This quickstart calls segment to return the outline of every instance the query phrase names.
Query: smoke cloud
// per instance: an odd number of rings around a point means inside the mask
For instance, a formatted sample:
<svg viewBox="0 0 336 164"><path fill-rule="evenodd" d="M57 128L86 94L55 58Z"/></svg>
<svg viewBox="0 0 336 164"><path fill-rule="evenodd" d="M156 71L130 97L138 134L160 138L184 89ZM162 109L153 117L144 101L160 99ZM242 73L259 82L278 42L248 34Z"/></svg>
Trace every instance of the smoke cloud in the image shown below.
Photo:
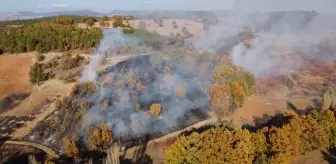
<svg viewBox="0 0 336 164"><path fill-rule="evenodd" d="M89 101L91 106L90 111L86 114L83 125L88 125L104 120L112 129L115 137L120 137L126 134L134 135L151 134L173 130L184 124L185 118L189 111L208 109L209 101L209 96L202 88L200 84L209 84L211 80L211 70L205 75L201 75L200 67L195 56L188 56L184 61L173 60L169 53L173 53L175 58L179 55L184 55L175 50L176 47L163 45L159 51L147 48L151 51L145 55L135 54L135 57L106 69L102 76L97 76L97 70L104 56L116 56L120 47L125 44L132 46L144 45L136 37L126 36L118 29L104 30L104 36L91 61L87 68L83 71L82 82L93 81L96 85L96 93L84 98ZM284 75L298 70L305 66L304 59L316 59L331 62L335 61L335 50L326 44L331 42L326 42L329 31L335 27L333 24L323 24L330 21L329 17L311 12L285 12L244 14L232 12L218 19L219 23L210 27L206 34L197 38L193 38L193 46L200 52L206 51L219 53L230 52L233 64L240 66L251 72L259 78L266 78ZM161 104L161 114L157 117L152 116L148 110L153 103ZM185 89L185 96L178 96L175 88L179 85L184 89L178 88L182 93ZM109 100L110 106L105 110L103 106L103 100ZM153 64L152 60L160 60L158 65ZM164 71L166 67L170 68L169 72ZM141 105L139 112L135 110Z"/></svg>
<svg viewBox="0 0 336 164"><path fill-rule="evenodd" d="M107 123L112 129L115 137L119 137L125 135L135 135L161 133L177 128L185 124L185 118L187 113L192 110L200 111L207 108L209 101L208 95L201 89L199 83L209 82L211 77L207 74L200 76L199 73L200 67L196 64L197 60L190 57L183 61L178 61L171 59L168 53L178 55L177 47L171 46L162 46L160 51L151 50L149 47L145 48L151 51L147 55L137 54L133 57L116 65L108 67L100 77L97 72L103 58L116 56L120 47L123 45L134 46L145 45L135 37L125 35L117 28L112 30L105 30L103 38L99 46L95 52L87 68L83 72L81 82L91 81L96 84L96 90L94 94L83 98L90 103L91 107L88 113L84 117L82 125L84 129L102 120ZM148 110L153 103L161 104L161 112L159 116L152 116ZM103 100L108 100L110 105L106 110L103 106ZM139 112L136 108L141 108ZM175 87L180 86L180 88Z"/></svg>

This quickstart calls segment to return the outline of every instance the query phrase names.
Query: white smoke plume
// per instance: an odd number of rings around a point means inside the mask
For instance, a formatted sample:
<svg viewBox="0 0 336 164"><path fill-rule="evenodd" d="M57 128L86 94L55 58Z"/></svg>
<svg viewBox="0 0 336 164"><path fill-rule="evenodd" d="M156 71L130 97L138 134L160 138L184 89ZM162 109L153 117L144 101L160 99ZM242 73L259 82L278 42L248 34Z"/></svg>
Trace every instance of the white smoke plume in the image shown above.
<svg viewBox="0 0 336 164"><path fill-rule="evenodd" d="M260 12L244 14L234 12L223 18L217 20L221 22L209 28L208 34L195 40L194 46L200 51L206 51L222 53L225 52L230 52L233 63L240 66L253 73L260 78L266 78L283 75L294 72L303 67L309 67L304 63L304 59L315 59L326 62L334 62L336 59L336 46L330 45L336 37L336 32L332 29L336 27L336 23L332 21L335 17L308 11L285 11L283 12L268 12L262 13ZM244 32L248 32L254 35L243 39ZM248 49L245 45L248 44Z"/></svg>
<svg viewBox="0 0 336 164"><path fill-rule="evenodd" d="M103 31L103 38L100 43L97 49L93 52L92 57L89 64L87 68L83 71L81 81L91 81L96 82L97 76L97 69L100 64L102 61L107 55L112 56L117 55L117 51L119 47L127 43L137 44L137 39L135 38L131 38L123 34L123 32L119 29L107 29Z"/></svg>
<svg viewBox="0 0 336 164"><path fill-rule="evenodd" d="M187 112L191 110L201 110L207 108L209 100L208 95L201 90L197 82L202 81L206 82L210 81L211 76L206 75L197 79L191 77L197 76L199 69L195 59L189 58L181 63L173 63L170 58L166 53L175 53L174 47L163 46L160 51L151 50L151 54L158 53L154 56L160 57L161 63L171 63L166 65L172 69L170 74L157 73L164 70L164 66L160 64L154 67L150 61L153 60L151 55L145 55L135 54L133 58L126 60L124 64L127 65L127 73L123 73L119 69L120 65L112 66L106 70L105 74L101 76L97 76L97 70L103 58L106 56L112 57L118 55L118 48L122 45L127 44L130 46L138 46L141 42L135 37L125 35L118 29L104 31L104 36L98 48L94 51L93 56L87 68L83 72L81 82L91 81L96 84L96 90L94 94L83 98L89 101L91 105L89 112L84 117L82 125L85 128L97 123L101 120L105 121L112 129L115 137L119 137L130 133L131 135L144 134L151 134L161 132L165 132L177 127L181 126L181 121L184 121L184 117ZM134 87L120 87L120 85L130 86L129 79L130 75L135 75L137 83L141 83L142 78L146 78L150 81L145 85L144 91L140 92ZM151 116L147 111L152 103L157 103L161 104L161 112L160 116L156 117ZM181 85L185 90L186 97L177 97L174 88L177 85ZM103 109L103 100L110 100L110 107L107 109ZM111 78L113 84L105 85L102 84L106 78ZM141 111L136 112L136 104L141 104Z"/></svg>

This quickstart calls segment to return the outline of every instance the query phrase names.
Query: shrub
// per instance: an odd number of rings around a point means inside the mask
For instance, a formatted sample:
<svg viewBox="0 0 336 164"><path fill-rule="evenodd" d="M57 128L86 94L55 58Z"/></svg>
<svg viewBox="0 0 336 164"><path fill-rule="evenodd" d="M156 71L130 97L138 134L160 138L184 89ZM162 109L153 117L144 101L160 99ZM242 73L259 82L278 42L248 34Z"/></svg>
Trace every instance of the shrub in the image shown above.
<svg viewBox="0 0 336 164"><path fill-rule="evenodd" d="M46 57L42 54L38 54L36 57L37 61L43 61L45 58Z"/></svg>
<svg viewBox="0 0 336 164"><path fill-rule="evenodd" d="M104 108L107 109L109 106L109 101L108 100L104 100L103 103Z"/></svg>
<svg viewBox="0 0 336 164"><path fill-rule="evenodd" d="M90 19L85 22L89 27L92 27L94 25L95 21L92 19Z"/></svg>
<svg viewBox="0 0 336 164"><path fill-rule="evenodd" d="M56 16L56 23L58 24L69 25L73 25L75 21L70 17L66 16Z"/></svg>
<svg viewBox="0 0 336 164"><path fill-rule="evenodd" d="M181 30L182 33L186 35L189 35L189 29L188 31L187 27L184 26Z"/></svg>
<svg viewBox="0 0 336 164"><path fill-rule="evenodd" d="M102 19L101 18L99 25L102 27L108 27L109 26L109 22Z"/></svg>
<svg viewBox="0 0 336 164"><path fill-rule="evenodd" d="M81 105L81 108L84 109L89 109L90 107L89 102L87 101L83 101Z"/></svg>
<svg viewBox="0 0 336 164"><path fill-rule="evenodd" d="M139 112L141 111L141 105L140 104L136 104L136 111Z"/></svg>
<svg viewBox="0 0 336 164"><path fill-rule="evenodd" d="M33 66L31 66L29 74L30 80L30 82L34 83L39 84L44 81L45 81L54 76L54 74L50 72L49 73L45 73L43 68L43 64L40 64L36 62Z"/></svg>
<svg viewBox="0 0 336 164"><path fill-rule="evenodd" d="M125 27L125 24L124 26L123 21L121 16L116 16L115 18L114 16L113 24L112 24L114 28L121 27Z"/></svg>
<svg viewBox="0 0 336 164"><path fill-rule="evenodd" d="M159 116L161 111L161 104L157 104L155 103L151 105L150 108L150 112L149 110L150 114L152 114L154 116Z"/></svg>
<svg viewBox="0 0 336 164"><path fill-rule="evenodd" d="M113 140L112 136L112 132L105 123L101 122L101 130L99 130L96 128L91 128L91 132L89 138L90 145L92 150L104 149L108 148L111 144Z"/></svg>
<svg viewBox="0 0 336 164"><path fill-rule="evenodd" d="M73 119L76 120L80 120L82 117L82 113L80 111L76 111L74 116Z"/></svg>
<svg viewBox="0 0 336 164"><path fill-rule="evenodd" d="M178 28L177 22L174 20L172 23L173 28L176 29Z"/></svg>
<svg viewBox="0 0 336 164"><path fill-rule="evenodd" d="M77 143L77 141L75 137L65 137L64 139L63 137L63 142L64 150L65 154L70 157L77 157L79 154L79 149L77 147L76 141Z"/></svg>
<svg viewBox="0 0 336 164"><path fill-rule="evenodd" d="M240 68L233 65L229 63L222 63L219 67L215 68L212 74L213 75L212 82L210 89L210 96L211 100L210 101L212 109L218 110L221 108L225 110L222 112L216 112L219 113L228 114L233 112L237 108L242 107L244 103L247 96L252 93L255 89L255 80L252 74L244 71ZM229 98L229 108L227 108L227 98ZM243 76L241 76L242 74L243 72Z"/></svg>
<svg viewBox="0 0 336 164"><path fill-rule="evenodd" d="M164 72L166 74L171 74L171 68L167 66L165 66L164 69L163 73Z"/></svg>
<svg viewBox="0 0 336 164"><path fill-rule="evenodd" d="M77 54L74 58L73 55L69 52L67 52L63 54L61 58L61 67L63 70L67 70L78 67L82 64L84 63L85 58L81 56L80 56Z"/></svg>

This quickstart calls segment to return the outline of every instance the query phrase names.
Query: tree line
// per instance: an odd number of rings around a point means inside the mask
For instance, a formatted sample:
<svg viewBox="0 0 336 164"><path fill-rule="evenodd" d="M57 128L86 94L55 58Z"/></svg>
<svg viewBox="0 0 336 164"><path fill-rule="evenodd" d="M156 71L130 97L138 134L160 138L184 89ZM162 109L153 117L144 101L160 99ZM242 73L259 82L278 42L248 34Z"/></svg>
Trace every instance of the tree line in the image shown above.
<svg viewBox="0 0 336 164"><path fill-rule="evenodd" d="M336 112L330 109L326 110L314 110L307 114L299 115L294 112L289 112L276 116L266 125L258 130L238 129L231 129L220 127L215 127L204 132L198 133L195 132L188 136L181 136L167 149L165 157L166 157L165 163L169 164L184 163L203 164L212 163L210 164L222 163L271 164L278 164L287 163L304 153L323 148L336 148Z"/></svg>
<svg viewBox="0 0 336 164"><path fill-rule="evenodd" d="M64 16L60 15L58 16L54 16L39 18L30 19L18 20L0 21L0 26L18 25L30 25L43 22L47 22L52 23L56 21L57 17L65 17L70 18L76 23L85 23L85 19L86 20L89 18L95 20L93 21L97 21L98 17L85 16L75 15L68 15Z"/></svg>
<svg viewBox="0 0 336 164"><path fill-rule="evenodd" d="M57 51L64 51L77 49L84 50L88 50L94 47L98 44L102 37L102 30L99 28L83 29L74 27L66 24L73 21L69 19L66 20L62 19L58 19L58 21L63 23L48 23L44 22L27 26L15 28L0 29L0 52L3 53L7 52L10 53L14 53L36 51L40 52Z"/></svg>

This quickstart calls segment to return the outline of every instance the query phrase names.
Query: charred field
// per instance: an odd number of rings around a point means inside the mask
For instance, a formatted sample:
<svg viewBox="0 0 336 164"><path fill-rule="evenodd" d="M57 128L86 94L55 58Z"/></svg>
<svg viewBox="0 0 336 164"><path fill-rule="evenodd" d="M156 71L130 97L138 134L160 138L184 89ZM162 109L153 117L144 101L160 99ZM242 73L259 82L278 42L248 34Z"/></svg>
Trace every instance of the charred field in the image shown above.
<svg viewBox="0 0 336 164"><path fill-rule="evenodd" d="M157 54L135 56L127 60L123 61L100 72L95 82L82 82L75 86L69 96L56 103L57 110L45 120L39 123L32 133L24 138L24 140L41 143L57 150L61 150L62 137L71 135L74 136L82 136L84 141L92 126L99 127L99 123L103 121L110 127L113 132L113 139L122 143L125 147L134 146L153 138L157 138L186 127L209 118L209 98L205 87L210 83L212 71L217 63L212 59L204 61L202 54L195 54L199 59L184 56L183 59ZM189 66L193 64L193 69Z"/></svg>

